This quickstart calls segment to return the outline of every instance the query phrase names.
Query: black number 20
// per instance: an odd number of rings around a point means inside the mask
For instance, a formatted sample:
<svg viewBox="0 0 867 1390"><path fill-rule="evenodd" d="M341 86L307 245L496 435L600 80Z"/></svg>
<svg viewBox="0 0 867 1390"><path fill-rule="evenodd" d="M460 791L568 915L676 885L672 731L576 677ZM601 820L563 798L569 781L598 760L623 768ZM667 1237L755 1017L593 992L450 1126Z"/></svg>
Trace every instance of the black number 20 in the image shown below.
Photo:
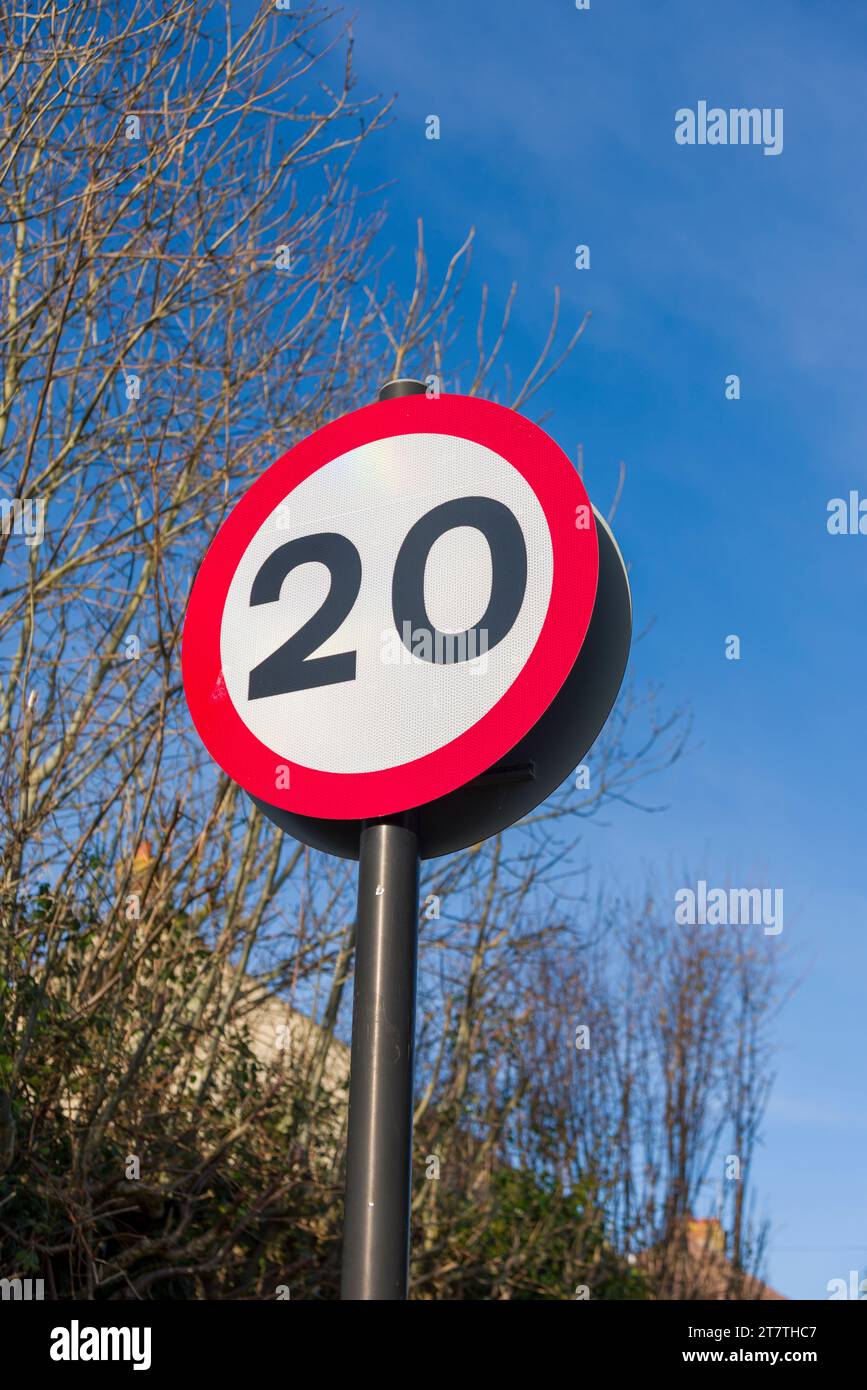
<svg viewBox="0 0 867 1390"><path fill-rule="evenodd" d="M492 576L488 605L475 630L486 633L485 650L491 650L509 633L522 606L527 582L527 553L522 531L512 512L501 502L485 497L465 497L441 504L424 515L411 527L398 552L392 582L392 610L397 630L403 640L419 629L429 631L434 640L417 654L432 661L465 659L478 649L460 640L470 634L450 635L448 641L430 624L424 598L425 569L430 552L438 538L457 527L473 527L486 537L491 556ZM293 635L250 672L248 694L250 700L353 680L356 674L356 651L315 658L312 654L343 624L356 601L362 582L362 561L354 544L338 533L326 532L286 542L271 554L255 576L250 597L251 607L278 601L285 578L298 566L316 561L327 566L331 577L329 592L319 610ZM446 650L457 655L444 656Z"/></svg>

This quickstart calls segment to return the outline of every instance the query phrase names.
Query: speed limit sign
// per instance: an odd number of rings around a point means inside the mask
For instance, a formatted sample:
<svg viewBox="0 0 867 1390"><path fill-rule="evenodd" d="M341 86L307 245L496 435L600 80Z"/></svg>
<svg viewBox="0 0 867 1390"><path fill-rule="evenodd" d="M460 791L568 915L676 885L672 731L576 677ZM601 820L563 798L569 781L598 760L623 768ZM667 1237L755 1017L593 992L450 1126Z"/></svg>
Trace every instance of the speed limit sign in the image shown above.
<svg viewBox="0 0 867 1390"><path fill-rule="evenodd" d="M322 427L279 459L237 503L205 554L189 599L182 649L184 685L194 724L212 756L277 827L316 849L359 861L341 1298L405 1299L410 1231L414 1045L420 862L479 842L521 819L558 787L596 738L613 706L628 658L632 619L628 577L615 541L565 454L539 427L496 403L459 396L428 397L421 383L403 378L383 386L379 401Z"/></svg>
<svg viewBox="0 0 867 1390"><path fill-rule="evenodd" d="M551 705L573 668L589 630L599 579L598 529L583 483L564 452L539 427L505 407L473 397L414 395L372 404L326 425L282 456L242 497L211 543L192 588L183 638L183 677L189 708L202 740L218 764L261 804L300 816L354 821L399 812L443 797L477 778L522 741Z"/></svg>

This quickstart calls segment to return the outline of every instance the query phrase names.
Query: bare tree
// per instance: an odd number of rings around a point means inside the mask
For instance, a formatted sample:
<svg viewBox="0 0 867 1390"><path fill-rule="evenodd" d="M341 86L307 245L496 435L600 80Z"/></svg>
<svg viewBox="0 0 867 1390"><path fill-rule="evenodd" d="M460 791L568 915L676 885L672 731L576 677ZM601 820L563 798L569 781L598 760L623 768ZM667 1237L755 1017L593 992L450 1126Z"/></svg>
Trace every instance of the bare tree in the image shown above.
<svg viewBox="0 0 867 1390"><path fill-rule="evenodd" d="M416 1209L421 1221L416 1260L416 1285L430 1297L451 1297L450 1289L475 1290L467 1296L506 1298L752 1298L765 1296L759 1277L765 1228L747 1217L751 1163L771 1080L771 1023L781 1000L782 970L774 942L744 940L738 928L695 936L674 925L673 912L649 897L638 911L619 901L559 920L515 913L498 894L472 941L472 969L442 979L449 1029L421 1107L419 1141L430 1149L417 1155Z"/></svg>

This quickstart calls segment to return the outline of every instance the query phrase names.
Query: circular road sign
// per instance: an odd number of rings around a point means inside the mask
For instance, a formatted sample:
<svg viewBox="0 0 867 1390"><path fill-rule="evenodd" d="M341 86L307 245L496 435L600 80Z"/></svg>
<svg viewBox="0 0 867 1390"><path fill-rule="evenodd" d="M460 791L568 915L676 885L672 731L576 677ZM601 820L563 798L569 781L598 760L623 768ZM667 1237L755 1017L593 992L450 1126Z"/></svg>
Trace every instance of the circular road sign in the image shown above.
<svg viewBox="0 0 867 1390"><path fill-rule="evenodd" d="M343 821L393 814L442 798L487 772L525 737L551 705L575 665L591 624L599 576L598 529L582 482L566 455L539 427L505 407L472 397L414 395L379 401L326 425L280 458L242 497L213 540L194 581L185 623L182 660L186 697L198 733L216 762L261 804L290 814Z"/></svg>

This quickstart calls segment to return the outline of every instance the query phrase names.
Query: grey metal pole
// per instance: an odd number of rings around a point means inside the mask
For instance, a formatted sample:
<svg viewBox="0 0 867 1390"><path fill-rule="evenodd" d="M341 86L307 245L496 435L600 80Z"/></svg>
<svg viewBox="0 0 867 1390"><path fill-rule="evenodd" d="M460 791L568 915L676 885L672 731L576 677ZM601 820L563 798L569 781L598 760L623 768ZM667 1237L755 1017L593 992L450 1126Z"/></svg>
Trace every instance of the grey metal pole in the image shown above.
<svg viewBox="0 0 867 1390"><path fill-rule="evenodd" d="M414 826L396 821L368 824L361 830L343 1258L341 1297L345 1300L402 1300L407 1297L410 1215L415 1012L418 917L418 836Z"/></svg>
<svg viewBox="0 0 867 1390"><path fill-rule="evenodd" d="M341 1300L406 1300L409 1260L419 865L417 813L409 812L364 822L360 835L357 921ZM421 382L404 379L387 383L380 391L380 399L425 391Z"/></svg>

